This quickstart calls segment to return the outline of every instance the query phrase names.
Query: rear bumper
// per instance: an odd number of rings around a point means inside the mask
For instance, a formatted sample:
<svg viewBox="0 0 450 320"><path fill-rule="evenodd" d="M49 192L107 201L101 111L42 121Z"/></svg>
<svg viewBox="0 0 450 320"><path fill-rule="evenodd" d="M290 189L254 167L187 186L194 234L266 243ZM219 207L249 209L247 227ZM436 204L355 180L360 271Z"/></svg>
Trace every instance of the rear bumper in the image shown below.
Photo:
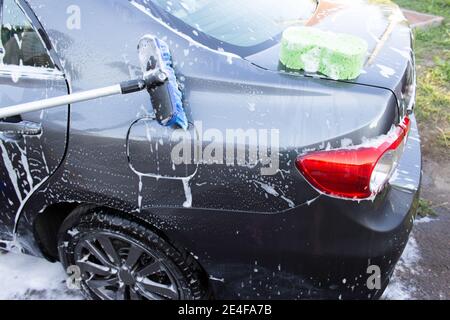
<svg viewBox="0 0 450 320"><path fill-rule="evenodd" d="M414 117L406 149L397 172L384 192L373 201L353 202L322 196L312 202L283 213L267 215L230 212L194 211L167 212L171 216L176 215L184 220L183 231L168 232L168 237L186 245L210 276L210 282L217 299L373 299L381 296L406 245L413 226L418 201L421 178L421 159L420 142ZM378 266L381 272L381 289L369 289L366 282L373 273L368 273L369 266Z"/></svg>

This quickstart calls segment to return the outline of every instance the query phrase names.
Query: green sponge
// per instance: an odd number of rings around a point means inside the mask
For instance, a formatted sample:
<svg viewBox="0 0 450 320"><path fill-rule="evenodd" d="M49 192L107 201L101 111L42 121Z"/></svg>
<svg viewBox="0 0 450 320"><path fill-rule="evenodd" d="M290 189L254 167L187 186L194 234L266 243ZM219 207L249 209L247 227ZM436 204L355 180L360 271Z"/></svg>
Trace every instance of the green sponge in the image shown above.
<svg viewBox="0 0 450 320"><path fill-rule="evenodd" d="M360 74L367 54L368 48L367 42L357 37L351 35L326 32L310 27L290 27L284 31L281 46L280 61L286 68L297 70L302 70L313 73L319 72L333 79L337 79L345 80L357 78Z"/></svg>

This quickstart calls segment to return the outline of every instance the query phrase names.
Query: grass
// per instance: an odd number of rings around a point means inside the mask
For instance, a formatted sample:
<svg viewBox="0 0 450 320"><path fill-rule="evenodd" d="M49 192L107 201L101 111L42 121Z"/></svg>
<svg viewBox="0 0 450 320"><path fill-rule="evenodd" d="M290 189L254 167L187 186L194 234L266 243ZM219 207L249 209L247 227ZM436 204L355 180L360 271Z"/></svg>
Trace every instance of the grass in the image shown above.
<svg viewBox="0 0 450 320"><path fill-rule="evenodd" d="M400 7L445 17L442 26L421 30L415 30L415 49L418 77L418 82L416 110L416 114L421 132L423 142L422 146L425 156L444 159L444 165L448 164L450 141L450 0L394 0ZM424 217L436 215L432 202L421 198L418 209L418 215Z"/></svg>
<svg viewBox="0 0 450 320"><path fill-rule="evenodd" d="M450 150L450 21L450 0L396 0L395 2L402 7L422 12L443 16L445 20L441 26L428 29L415 31L415 48L417 64L418 78L418 87L416 113L422 133L427 142L423 149L434 154L440 154L448 157Z"/></svg>
<svg viewBox="0 0 450 320"><path fill-rule="evenodd" d="M421 199L420 198L417 211L417 215L421 217L433 217L437 216L437 215L432 205L432 202L427 200Z"/></svg>

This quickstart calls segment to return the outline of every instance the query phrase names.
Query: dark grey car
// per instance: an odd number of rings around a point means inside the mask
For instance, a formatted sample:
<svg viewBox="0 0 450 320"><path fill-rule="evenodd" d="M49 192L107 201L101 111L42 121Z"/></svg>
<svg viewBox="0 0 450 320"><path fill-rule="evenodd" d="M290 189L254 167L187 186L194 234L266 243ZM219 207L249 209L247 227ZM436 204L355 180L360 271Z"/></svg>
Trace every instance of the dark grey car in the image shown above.
<svg viewBox="0 0 450 320"><path fill-rule="evenodd" d="M415 70L410 29L397 6L382 1L285 1L216 1L110 0L106 1L70 0L1 0L0 108L116 83L142 75L135 45L143 35L151 34L165 41L172 52L173 64L183 96L183 103L190 125L187 131L159 125L147 92L95 100L2 119L0 141L0 249L15 250L61 262L67 269L80 271L82 289L89 297L103 299L312 299L363 299L380 297L407 242L414 221L421 180L421 156L419 136L414 116ZM336 81L321 75L286 70L278 63L282 30L298 24L335 32L353 34L368 41L370 51L362 74L353 81Z"/></svg>

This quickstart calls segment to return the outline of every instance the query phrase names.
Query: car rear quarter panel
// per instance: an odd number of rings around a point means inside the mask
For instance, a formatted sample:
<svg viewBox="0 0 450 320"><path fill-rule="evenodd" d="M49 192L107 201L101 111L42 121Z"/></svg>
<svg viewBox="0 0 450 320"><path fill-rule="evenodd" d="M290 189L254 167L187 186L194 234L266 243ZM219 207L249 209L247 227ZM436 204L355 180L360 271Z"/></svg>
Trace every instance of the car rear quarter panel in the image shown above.
<svg viewBox="0 0 450 320"><path fill-rule="evenodd" d="M88 89L113 84L139 75L136 47L139 38L146 33L153 33L166 40L171 47L178 76L184 87L184 101L190 120L197 130L203 149L211 142L201 134L213 128L223 133L228 129L274 129L279 131L279 171L271 176L261 176L261 166L255 167L199 164L197 173L189 183L192 190L193 208L208 208L267 213L277 213L302 204L318 196L298 174L294 165L295 157L308 149L342 146L342 139L349 139L355 144L388 131L398 116L397 105L391 92L383 89L311 78L300 78L262 70L239 58L234 58L193 44L134 7L127 1L110 1L106 2L78 1L81 14L81 29L67 29L69 1L43 1L30 1L45 26L62 60L73 91ZM147 92L133 95L112 97L73 105L71 113L69 149L60 179L53 179L53 187L63 188L55 194L66 199L65 193L96 194L101 198L115 199L137 209L140 193L143 198L141 209L164 206L181 207L187 196L182 181L140 177L129 167L127 149L131 144L134 151L130 158L140 165L152 155L147 140L139 132L125 140L131 125L140 118L148 119L152 111ZM139 193L140 179L145 180Z"/></svg>

